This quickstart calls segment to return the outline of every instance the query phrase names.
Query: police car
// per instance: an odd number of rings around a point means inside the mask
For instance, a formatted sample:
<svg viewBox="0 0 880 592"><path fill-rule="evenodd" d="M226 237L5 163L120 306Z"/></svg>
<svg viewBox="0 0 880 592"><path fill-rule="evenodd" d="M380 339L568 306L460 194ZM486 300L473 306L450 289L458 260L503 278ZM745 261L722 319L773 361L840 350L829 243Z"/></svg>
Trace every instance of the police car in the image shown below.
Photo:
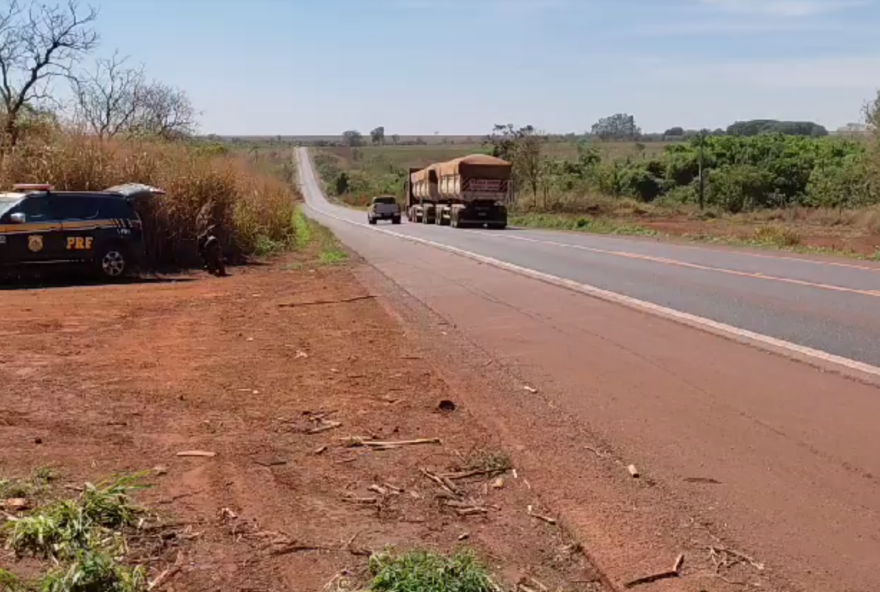
<svg viewBox="0 0 880 592"><path fill-rule="evenodd" d="M138 184L121 185L102 191L55 191L49 184L16 184L11 192L0 193L0 265L6 270L58 264L75 264L93 270L109 280L124 277L138 265L144 254L142 221L136 212L132 201L139 196L165 193L158 189Z"/></svg>

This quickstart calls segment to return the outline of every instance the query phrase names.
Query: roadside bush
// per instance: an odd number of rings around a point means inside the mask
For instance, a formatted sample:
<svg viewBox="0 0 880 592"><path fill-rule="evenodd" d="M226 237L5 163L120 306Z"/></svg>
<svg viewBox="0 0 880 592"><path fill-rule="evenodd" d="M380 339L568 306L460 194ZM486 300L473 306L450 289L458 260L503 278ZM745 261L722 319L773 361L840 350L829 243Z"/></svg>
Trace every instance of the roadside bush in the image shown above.
<svg viewBox="0 0 880 592"><path fill-rule="evenodd" d="M711 181L708 185L707 201L730 213L738 213L768 204L772 200L771 193L773 191L772 176L768 171L752 165L741 165L731 166L727 165L712 172Z"/></svg>
<svg viewBox="0 0 880 592"><path fill-rule="evenodd" d="M156 186L166 191L166 195L138 206L145 223L149 267L192 264L196 253L197 217L202 207L208 207L226 251L235 258L253 254L259 245L267 241L289 243L292 238L291 222L295 195L291 186L276 176L259 171L243 159L230 156L223 151L185 144L150 141L103 142L91 137L59 132L50 138L30 138L5 155L0 166L0 182L5 188L17 183L51 183L59 190L100 190L120 183L135 182Z"/></svg>
<svg viewBox="0 0 880 592"><path fill-rule="evenodd" d="M640 199L646 202L654 201L662 193L663 173L662 162L641 160L624 167L618 179L620 191L623 195Z"/></svg>
<svg viewBox="0 0 880 592"><path fill-rule="evenodd" d="M820 165L811 172L807 185L806 198L806 205L813 207L835 208L839 209L863 206L876 203L877 197L872 186L868 167L864 158L849 156L837 162Z"/></svg>

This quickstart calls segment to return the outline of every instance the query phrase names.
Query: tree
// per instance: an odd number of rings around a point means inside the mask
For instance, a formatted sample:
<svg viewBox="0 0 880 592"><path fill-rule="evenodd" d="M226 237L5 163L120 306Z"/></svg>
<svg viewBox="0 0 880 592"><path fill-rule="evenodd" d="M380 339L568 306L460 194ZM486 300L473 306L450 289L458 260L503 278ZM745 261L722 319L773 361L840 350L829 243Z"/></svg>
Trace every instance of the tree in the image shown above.
<svg viewBox="0 0 880 592"><path fill-rule="evenodd" d="M520 140L527 135L534 134L534 126L528 125L518 129L512 124L495 124L492 133L484 139L484 145L491 149L491 155L511 162L514 160L516 151Z"/></svg>
<svg viewBox="0 0 880 592"><path fill-rule="evenodd" d="M98 14L94 9L80 10L78 3L71 0L63 7L30 2L26 7L18 0L7 0L5 9L0 12L0 97L5 118L4 129L9 145L15 145L19 138L19 117L26 104L36 108L37 104L50 99L50 85L59 77L69 77L73 66L97 45L98 35L92 26Z"/></svg>
<svg viewBox="0 0 880 592"><path fill-rule="evenodd" d="M343 133L343 140L344 144L350 147L358 147L363 145L363 137L361 133L355 130L348 130Z"/></svg>
<svg viewBox="0 0 880 592"><path fill-rule="evenodd" d="M139 135L153 136L168 140L172 140L189 136L195 133L197 126L197 112L184 90L157 81L137 86L134 98L136 106L130 131L134 134Z"/></svg>
<svg viewBox="0 0 880 592"><path fill-rule="evenodd" d="M398 145L400 142L401 137L397 134L393 134L391 138L394 145Z"/></svg>
<svg viewBox="0 0 880 592"><path fill-rule="evenodd" d="M143 71L126 67L125 60L115 52L111 58L97 60L94 71L83 73L72 80L76 119L101 139L114 137L118 134L129 131L135 126L139 108L140 95L145 85Z"/></svg>
<svg viewBox="0 0 880 592"><path fill-rule="evenodd" d="M825 127L813 122L785 121L766 119L757 119L759 120L740 121L736 122L727 128L728 135L753 136L765 133L781 133L786 135L807 136L819 137L828 135L828 131Z"/></svg>
<svg viewBox="0 0 880 592"><path fill-rule="evenodd" d="M641 134L641 129L636 125L634 116L622 113L603 118L593 125L591 130L593 135L603 140L636 140Z"/></svg>
<svg viewBox="0 0 880 592"><path fill-rule="evenodd" d="M666 130L663 135L673 137L680 137L685 135L685 130L681 127L677 126Z"/></svg>
<svg viewBox="0 0 880 592"><path fill-rule="evenodd" d="M374 144L384 144L385 138L385 131L383 126L380 126L370 131L371 141Z"/></svg>
<svg viewBox="0 0 880 592"><path fill-rule="evenodd" d="M496 124L491 134L485 138L484 144L491 149L492 155L512 163L513 167L514 178L529 185L536 200L543 170L543 147L547 140L547 135L537 132L531 124L517 129L513 124Z"/></svg>
<svg viewBox="0 0 880 592"><path fill-rule="evenodd" d="M513 164L517 177L526 183L531 187L533 195L537 202L538 189L541 182L542 175L545 171L543 149L547 136L535 132L531 126L527 126L530 130L521 136L514 153Z"/></svg>

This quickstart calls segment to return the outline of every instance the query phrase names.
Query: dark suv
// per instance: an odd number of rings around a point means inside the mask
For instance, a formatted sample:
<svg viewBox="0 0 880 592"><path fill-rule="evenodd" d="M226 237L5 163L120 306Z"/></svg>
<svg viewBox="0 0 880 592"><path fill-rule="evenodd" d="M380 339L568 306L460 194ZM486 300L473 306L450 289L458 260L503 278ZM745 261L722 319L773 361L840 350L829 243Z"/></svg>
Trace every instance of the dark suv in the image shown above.
<svg viewBox="0 0 880 592"><path fill-rule="evenodd" d="M104 191L84 192L53 191L48 185L16 185L13 192L0 193L0 266L8 269L50 264L77 264L91 269L108 279L116 279L125 275L138 265L144 254L144 247L142 223L132 203L133 196L154 189L147 186L125 185Z"/></svg>

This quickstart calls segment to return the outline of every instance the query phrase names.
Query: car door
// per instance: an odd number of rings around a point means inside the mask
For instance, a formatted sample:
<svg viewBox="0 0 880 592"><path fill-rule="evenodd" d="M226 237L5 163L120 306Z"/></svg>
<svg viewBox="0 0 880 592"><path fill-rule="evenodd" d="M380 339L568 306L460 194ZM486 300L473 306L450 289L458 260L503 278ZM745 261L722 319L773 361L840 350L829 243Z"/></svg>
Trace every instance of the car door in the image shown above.
<svg viewBox="0 0 880 592"><path fill-rule="evenodd" d="M13 228L6 233L8 255L16 262L25 263L39 263L64 259L64 241L61 235L61 220L54 208L52 194L40 194L27 197L3 215L5 225L13 223ZM20 223L11 222L14 213L24 214L24 221Z"/></svg>
<svg viewBox="0 0 880 592"><path fill-rule="evenodd" d="M114 226L112 222L101 210L101 199L89 196L65 195L58 197L55 206L63 219L62 228L63 246L66 258L73 260L79 260L92 259L95 255L98 239L98 232Z"/></svg>

